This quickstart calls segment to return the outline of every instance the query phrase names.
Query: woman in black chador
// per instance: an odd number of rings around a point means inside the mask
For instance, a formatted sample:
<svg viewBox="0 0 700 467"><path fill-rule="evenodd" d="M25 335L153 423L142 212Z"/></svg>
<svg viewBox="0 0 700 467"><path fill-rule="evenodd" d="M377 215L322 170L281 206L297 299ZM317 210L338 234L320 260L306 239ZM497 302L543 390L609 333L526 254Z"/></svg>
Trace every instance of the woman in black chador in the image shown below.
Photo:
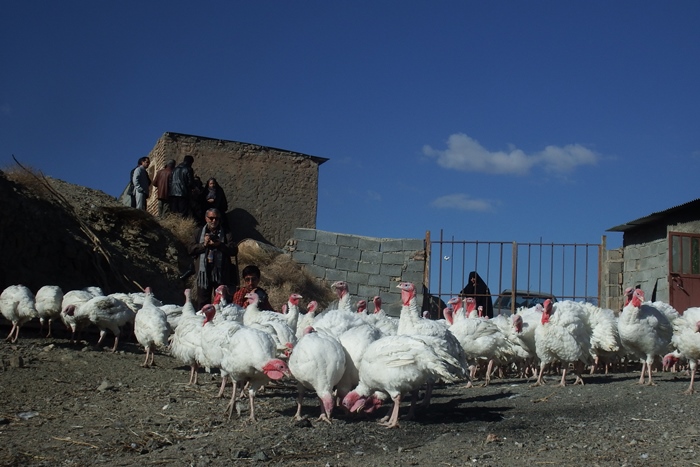
<svg viewBox="0 0 700 467"><path fill-rule="evenodd" d="M461 296L468 297L472 297L475 299L477 308L481 305L483 307L484 315L493 318L493 304L490 289L484 281L475 270L469 273L468 283L460 293Z"/></svg>

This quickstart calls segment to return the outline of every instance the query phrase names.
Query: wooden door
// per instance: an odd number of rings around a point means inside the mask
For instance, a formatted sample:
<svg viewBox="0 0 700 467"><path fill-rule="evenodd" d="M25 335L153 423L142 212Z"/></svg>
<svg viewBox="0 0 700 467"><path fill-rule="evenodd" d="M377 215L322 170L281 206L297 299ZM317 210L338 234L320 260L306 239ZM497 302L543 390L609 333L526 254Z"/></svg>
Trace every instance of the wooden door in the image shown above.
<svg viewBox="0 0 700 467"><path fill-rule="evenodd" d="M669 286L670 304L681 313L689 307L700 307L700 235L676 232L669 232Z"/></svg>

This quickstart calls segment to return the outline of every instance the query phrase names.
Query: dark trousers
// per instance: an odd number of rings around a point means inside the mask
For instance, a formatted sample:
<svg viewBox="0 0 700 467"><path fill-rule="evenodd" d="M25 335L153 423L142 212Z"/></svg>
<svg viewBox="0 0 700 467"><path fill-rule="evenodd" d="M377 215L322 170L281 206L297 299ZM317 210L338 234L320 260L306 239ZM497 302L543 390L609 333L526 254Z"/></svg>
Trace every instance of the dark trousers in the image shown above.
<svg viewBox="0 0 700 467"><path fill-rule="evenodd" d="M189 217L190 213L190 205L189 198L180 196L170 196L170 207L172 212L179 214L184 217Z"/></svg>
<svg viewBox="0 0 700 467"><path fill-rule="evenodd" d="M214 289L220 284L212 284L206 288L197 287L197 310L201 310L204 306L204 305L208 304L212 302L212 297Z"/></svg>

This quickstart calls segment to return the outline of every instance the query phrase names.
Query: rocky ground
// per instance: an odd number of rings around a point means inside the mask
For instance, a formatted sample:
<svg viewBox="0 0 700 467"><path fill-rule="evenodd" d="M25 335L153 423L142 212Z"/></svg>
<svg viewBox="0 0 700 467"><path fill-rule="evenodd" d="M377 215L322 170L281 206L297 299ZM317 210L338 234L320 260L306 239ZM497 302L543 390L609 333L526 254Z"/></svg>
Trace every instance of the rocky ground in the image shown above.
<svg viewBox="0 0 700 467"><path fill-rule="evenodd" d="M87 334L80 343L72 346L59 328L52 339L38 338L38 328L23 329L18 344L0 343L0 465L45 466L134 465L310 465L315 466L470 465L493 466L552 465L649 466L700 465L697 443L700 436L696 418L699 395L683 395L689 377L680 373L657 373L658 386L638 386L636 373L588 376L586 386L556 387L558 377L552 376L547 386L533 388L525 381L514 379L496 380L488 387L465 389L459 384L437 388L430 409L420 411L415 421L402 420L399 429L385 429L373 418L354 418L337 411L332 425L316 420L320 410L312 394L304 398L305 421L294 422L296 390L291 381L266 389L257 399L258 422L247 421L247 404L243 402L241 416L229 420L223 415L227 400L215 398L220 381L218 375L201 373L198 387L187 386L188 370L168 355L157 354L155 369L140 368L144 355L134 342L124 342L117 353L93 347L98 336ZM3 337L10 329L0 326Z"/></svg>

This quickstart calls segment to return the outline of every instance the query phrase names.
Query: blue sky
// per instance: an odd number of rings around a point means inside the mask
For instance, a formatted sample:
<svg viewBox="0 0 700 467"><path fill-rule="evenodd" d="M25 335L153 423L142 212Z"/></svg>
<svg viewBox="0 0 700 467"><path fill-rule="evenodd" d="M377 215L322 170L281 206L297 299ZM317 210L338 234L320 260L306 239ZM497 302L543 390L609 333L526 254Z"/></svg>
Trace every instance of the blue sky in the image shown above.
<svg viewBox="0 0 700 467"><path fill-rule="evenodd" d="M599 243L607 228L698 198L697 175L700 162L700 1L437 1L255 1L123 1L117 2L4 0L0 8L0 167L12 165L11 155L48 175L119 195L137 158L147 154L165 131L178 132L276 147L330 159L320 167L318 229L379 237L423 237L426 231L466 240ZM621 233L607 233L610 248L621 245Z"/></svg>

